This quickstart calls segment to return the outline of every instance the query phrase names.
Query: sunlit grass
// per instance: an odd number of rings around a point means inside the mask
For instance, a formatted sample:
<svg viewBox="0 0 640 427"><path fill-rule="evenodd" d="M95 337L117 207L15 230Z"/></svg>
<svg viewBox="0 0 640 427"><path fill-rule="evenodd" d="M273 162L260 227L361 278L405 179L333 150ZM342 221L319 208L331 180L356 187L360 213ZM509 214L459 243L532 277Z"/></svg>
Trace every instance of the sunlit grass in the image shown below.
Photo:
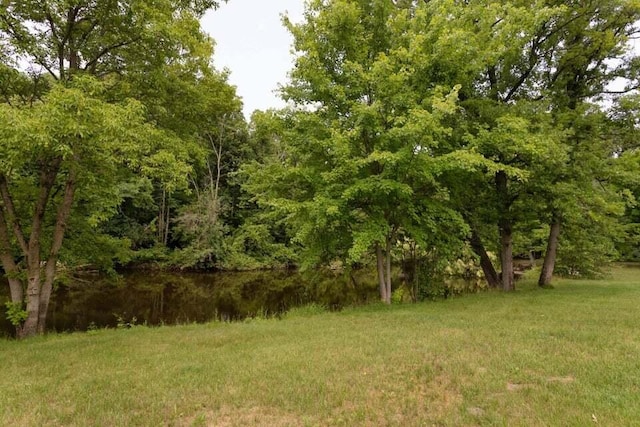
<svg viewBox="0 0 640 427"><path fill-rule="evenodd" d="M510 294L494 293L470 295L440 302L387 307L376 305L334 313L319 313L317 307L302 309L280 320L255 320L243 323L109 330L37 338L26 342L0 341L0 425L149 425L235 425L239 426L332 425L578 425L634 425L640 416L640 268L617 267L605 281L557 280L553 290L538 290L533 280L518 282L519 291Z"/></svg>

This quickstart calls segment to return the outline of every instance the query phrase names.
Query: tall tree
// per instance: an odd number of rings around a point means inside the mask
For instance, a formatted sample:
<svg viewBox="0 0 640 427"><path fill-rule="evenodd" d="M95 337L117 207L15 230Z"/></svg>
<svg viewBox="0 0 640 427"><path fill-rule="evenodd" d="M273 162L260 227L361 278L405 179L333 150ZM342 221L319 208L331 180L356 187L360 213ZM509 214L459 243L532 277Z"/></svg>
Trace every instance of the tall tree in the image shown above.
<svg viewBox="0 0 640 427"><path fill-rule="evenodd" d="M0 13L0 33L8 46L8 51L20 61L24 61L33 69L41 69L57 80L66 81L79 71L102 77L109 75L122 75L144 67L148 71L160 68L168 63L197 53L208 39L199 29L198 20L206 10L218 6L219 2L211 0L163 0L151 2L139 0L118 1L108 0L98 2L87 0L70 1L66 0L39 0L17 1L10 0L3 3L4 8Z"/></svg>
<svg viewBox="0 0 640 427"><path fill-rule="evenodd" d="M147 116L159 127L176 133L183 141L181 146L193 167L189 180L189 188L175 190L164 187L158 179L145 188L145 195L153 200L144 207L133 206L134 199L139 196L134 193L122 211L105 225L109 232L118 235L125 235L130 232L139 236L137 248L154 248L165 253L170 248L179 248L176 260L181 266L214 267L219 256L224 221L231 210L226 202L230 196L229 176L238 166L244 155L244 141L246 137L246 127L241 111L242 104L235 92L235 88L228 84L226 72L218 72L203 57L191 57L181 62L169 65L154 73L142 73L131 76L122 85L119 92L138 99L147 106ZM131 180L135 182L139 178L132 175ZM206 58L213 52L208 49Z"/></svg>
<svg viewBox="0 0 640 427"><path fill-rule="evenodd" d="M102 1L35 0L31 1L6 1L0 13L0 35L3 47L16 61L4 63L9 67L27 64L30 73L39 78L42 72L55 82L53 91L35 102L32 96L27 103L15 97L2 107L2 148L5 152L0 173L1 204L0 233L3 266L11 279L12 309L19 336L29 336L44 330L49 299L58 257L68 220L80 192L92 183L110 184L96 194L96 200L113 188L114 166L123 163L135 169L168 178L186 174L187 168L174 152L160 148L167 138L142 122L143 110L124 100L113 89L120 82L139 72L154 72L211 44L199 28L198 19L206 9L218 5L213 1ZM151 134L161 146L145 144ZM83 74L100 78L104 84L85 79ZM149 155L145 161L140 161L143 154Z"/></svg>
<svg viewBox="0 0 640 427"><path fill-rule="evenodd" d="M590 209L587 203L577 207L571 200L587 200L597 193L592 185L598 174L607 164L607 151L600 142L599 126L588 126L589 121L599 122L599 108L591 102L609 92L608 84L615 78L626 76L629 84L623 91L635 89L636 60L628 54L627 41L636 31L637 3L625 1L575 3L566 1L454 2L444 0L421 3L416 10L413 31L422 38L411 36L424 54L435 59L415 68L424 81L436 81L462 84L460 99L466 115L457 125L460 146L480 151L487 160L496 160L498 164L515 166L526 173L527 180L513 179L499 169L489 181L477 181L476 187L490 185L487 195L493 206L492 213L483 206L475 206L463 197L458 203L475 226L489 219L498 226L502 269L502 288L513 288L512 254L516 230L531 234L529 215L534 212L549 223L548 248L540 283L548 283L553 268L561 221L570 217L570 210ZM476 233L471 240L484 263L488 277L493 276L480 236ZM465 194L464 188L456 187L455 193Z"/></svg>
<svg viewBox="0 0 640 427"><path fill-rule="evenodd" d="M151 171L157 168L172 168L178 177L185 172L185 166L175 161L170 151L161 146L171 147L172 139L144 123L141 106L134 102L121 105L112 105L100 100L97 92L102 90L100 83L80 77L68 88L58 85L33 107L17 108L3 105L0 116L2 121L0 147L2 158L0 170L0 244L3 267L9 278L14 314L25 310L16 323L19 337L29 336L44 330L48 305L59 256L68 222L77 199L82 198L84 211L90 214L89 219L98 218L103 210L119 202L119 195L113 191L119 168L127 165L141 171Z"/></svg>
<svg viewBox="0 0 640 427"><path fill-rule="evenodd" d="M569 193L572 200L603 200L599 193L603 186L595 184L605 182L610 159L614 152L614 147L603 124L601 102L606 99L615 104L620 96L638 88L638 58L628 42L639 32L640 4L634 1L610 0L605 2L571 4L539 30L545 37L539 48L539 62L536 83L542 88L541 92L549 101L556 126L566 131L568 136L565 140L568 156L565 166L551 171L551 192L547 194L546 203L548 207L546 215L549 222L549 235L543 267L539 280L540 287L549 285L554 270L562 223L571 218L571 212L586 207L591 211L603 210L596 204L584 203L580 206L565 202ZM565 6L565 2L549 1L553 6ZM615 211L615 206L610 204L604 210ZM618 88L612 87L615 81L622 81ZM554 187L562 187L561 192L553 191Z"/></svg>
<svg viewBox="0 0 640 427"><path fill-rule="evenodd" d="M248 187L261 203L283 212L296 232L296 239L304 245L308 261L327 262L337 258L356 263L372 254L376 259L381 299L388 303L391 298L391 274L392 254L400 235L411 239L427 250L435 244L458 245L466 229L461 217L447 206L447 191L438 182L438 174L481 159L471 153L465 153L465 158L435 155L451 131L443 122L446 117L456 113L457 87L440 88L434 84L418 92L412 86L413 73L404 34L411 16L412 5L399 6L388 0L366 1L309 1L303 24L286 23L295 38L294 47L298 54L289 84L283 88L283 96L298 107L286 115L287 126L282 138L286 144L286 156L261 167L253 165Z"/></svg>
<svg viewBox="0 0 640 427"><path fill-rule="evenodd" d="M531 48L538 27L556 12L542 1L534 2L514 1L508 2L478 1L458 2L444 0L418 3L412 15L412 22L407 37L414 77L410 80L415 90L424 92L436 84L450 87L461 85L459 93L461 112L450 121L453 132L449 145L441 147L441 153L463 151L481 156L485 160L463 174L448 174L444 178L452 194L452 201L465 218L472 230L469 236L470 246L477 252L489 284L496 287L498 280L504 290L513 290L513 240L518 224L518 200L531 179L531 171L526 170L535 163L549 157L557 142L543 120L540 124L537 119L544 117L544 107L531 105L529 95L535 88L529 78L531 72ZM487 253L487 246L499 251L502 270L500 279ZM492 223L498 233L486 233L488 223ZM483 240L486 235L491 236L488 246Z"/></svg>
<svg viewBox="0 0 640 427"><path fill-rule="evenodd" d="M611 159L614 168L611 179L622 194L626 202L625 214L621 222L624 232L624 237L617 242L617 249L622 259L635 261L640 260L640 208L639 204L640 196L640 139L640 96L632 94L621 98L609 114L613 127L609 135L615 142L614 154Z"/></svg>

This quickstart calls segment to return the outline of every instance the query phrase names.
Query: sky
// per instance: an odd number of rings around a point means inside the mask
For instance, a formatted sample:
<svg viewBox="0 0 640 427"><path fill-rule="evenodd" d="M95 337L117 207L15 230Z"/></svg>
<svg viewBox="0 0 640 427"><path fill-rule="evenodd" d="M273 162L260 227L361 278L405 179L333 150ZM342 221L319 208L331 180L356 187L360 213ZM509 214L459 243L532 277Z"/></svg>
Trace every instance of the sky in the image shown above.
<svg viewBox="0 0 640 427"><path fill-rule="evenodd" d="M214 38L216 44L213 62L217 69L228 68L231 73L229 79L230 83L237 87L237 92L244 102L244 115L248 120L255 109L281 108L285 105L274 92L280 83L285 83L293 62L291 51L292 38L281 22L281 14L286 13L294 23L301 21L305 0L229 0L227 4L222 4L218 10L208 12L201 22L202 28Z"/></svg>

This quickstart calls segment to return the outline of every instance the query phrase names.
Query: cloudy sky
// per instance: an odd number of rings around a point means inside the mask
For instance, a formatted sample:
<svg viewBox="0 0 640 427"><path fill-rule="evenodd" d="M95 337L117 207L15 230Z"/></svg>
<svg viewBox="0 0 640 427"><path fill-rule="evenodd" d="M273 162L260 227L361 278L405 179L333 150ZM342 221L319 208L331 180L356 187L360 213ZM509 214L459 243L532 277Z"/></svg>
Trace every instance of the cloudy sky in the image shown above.
<svg viewBox="0 0 640 427"><path fill-rule="evenodd" d="M219 9L208 13L202 20L202 26L216 41L214 63L219 70L225 67L231 71L230 82L237 87L238 94L243 98L245 116L249 119L252 112L257 109L263 110L273 107L281 107L285 104L274 93L280 83L284 83L292 66L292 57L290 53L292 38L281 23L281 15L285 13L295 22L300 21L303 12L304 0L229 0L228 4L223 4Z"/></svg>

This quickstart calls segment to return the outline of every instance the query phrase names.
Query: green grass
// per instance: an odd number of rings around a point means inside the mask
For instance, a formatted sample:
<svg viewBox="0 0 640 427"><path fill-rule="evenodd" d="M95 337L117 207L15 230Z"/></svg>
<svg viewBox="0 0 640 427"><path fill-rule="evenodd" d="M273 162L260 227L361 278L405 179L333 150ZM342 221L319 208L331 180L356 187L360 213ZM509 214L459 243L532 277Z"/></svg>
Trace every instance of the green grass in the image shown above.
<svg viewBox="0 0 640 427"><path fill-rule="evenodd" d="M607 281L557 280L555 290L537 290L531 281L519 282L519 292L470 295L440 302L387 307L376 305L334 313L318 313L318 309L300 310L282 320L258 320L242 323L111 330L41 337L23 342L0 341L0 425L79 426L235 425L239 426L412 425L563 425L634 425L640 418L640 268L616 267Z"/></svg>

